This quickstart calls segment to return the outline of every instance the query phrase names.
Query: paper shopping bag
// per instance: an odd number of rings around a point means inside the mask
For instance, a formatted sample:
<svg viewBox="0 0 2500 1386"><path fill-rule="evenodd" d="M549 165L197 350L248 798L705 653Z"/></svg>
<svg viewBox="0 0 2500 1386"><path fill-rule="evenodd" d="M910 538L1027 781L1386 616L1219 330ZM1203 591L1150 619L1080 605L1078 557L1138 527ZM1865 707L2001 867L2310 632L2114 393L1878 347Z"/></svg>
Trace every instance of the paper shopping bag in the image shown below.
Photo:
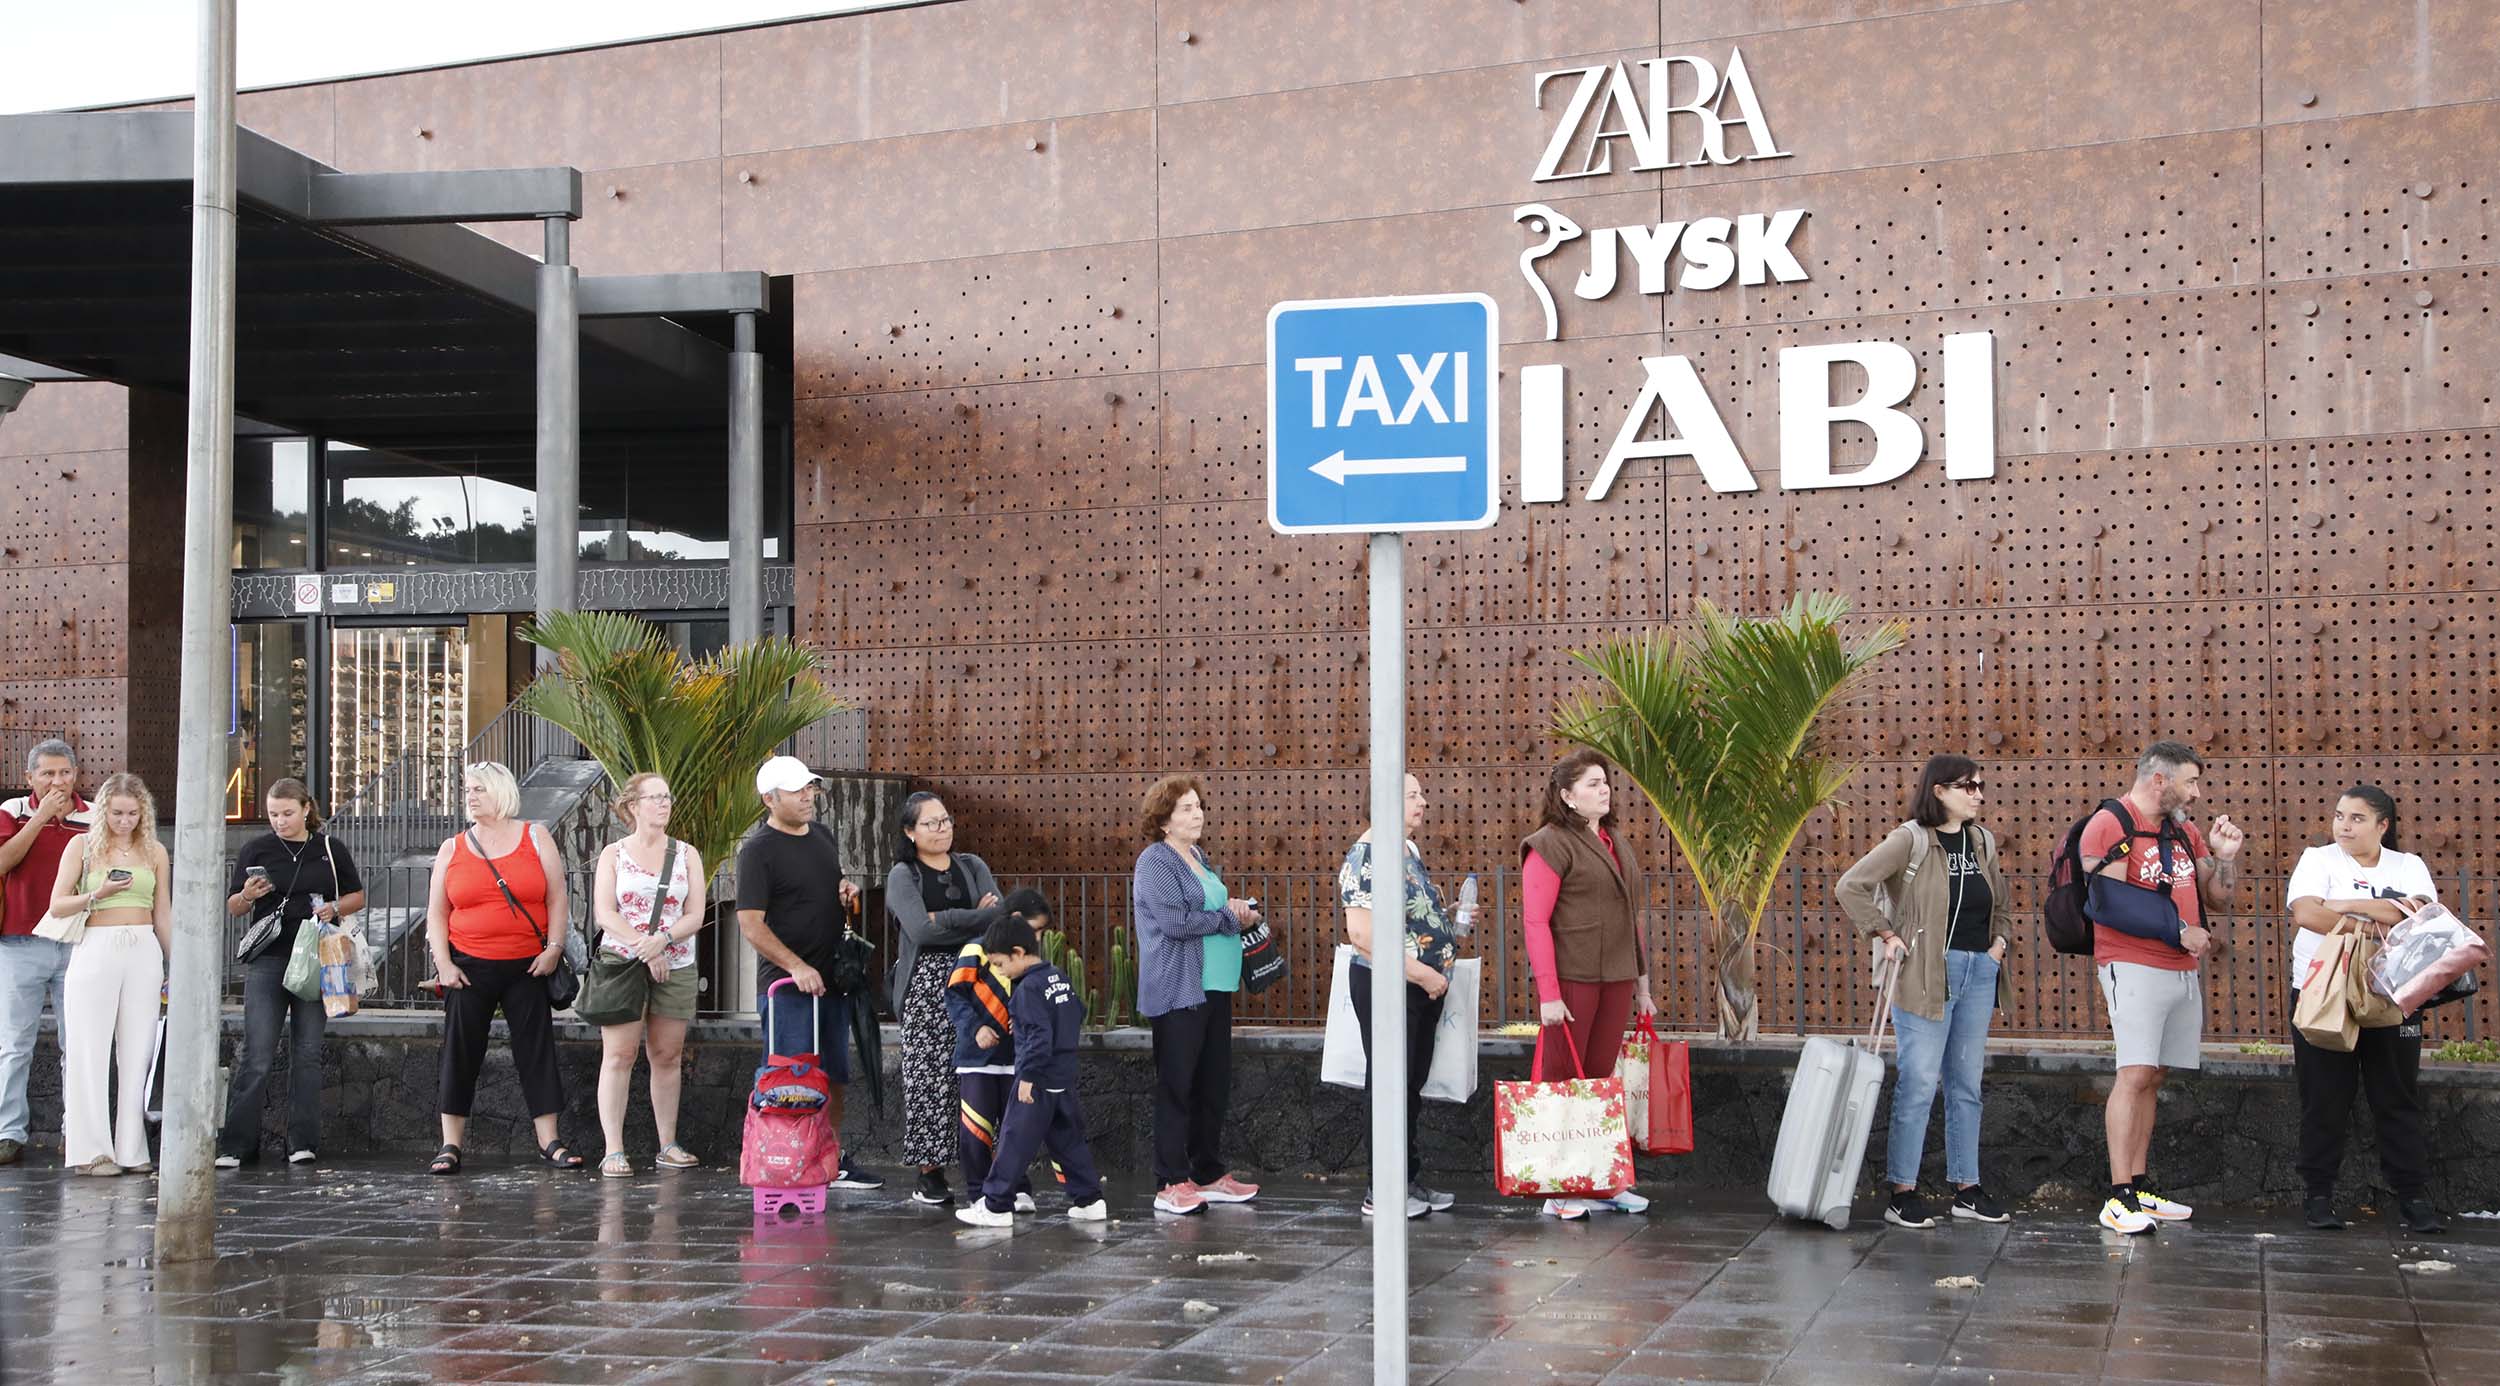
<svg viewBox="0 0 2500 1386"><path fill-rule="evenodd" d="M2293 1024L2303 1039L2314 1048L2347 1053L2355 1047L2360 1026L2351 998L2352 972L2357 935L2337 933L2324 938L2306 976L2301 979Z"/></svg>
<svg viewBox="0 0 2500 1386"><path fill-rule="evenodd" d="M1367 1064L1351 986L1350 967L1357 951L1347 944L1337 947L1321 1061L1320 1079L1322 1083L1358 1089L1366 1087Z"/></svg>
<svg viewBox="0 0 2500 1386"><path fill-rule="evenodd" d="M1662 1040L1649 1016L1637 1019L1623 1046L1616 1073L1626 1089L1628 1129L1633 1143L1642 1152L1654 1154L1685 1154L1693 1150L1689 1057L1685 1043Z"/></svg>
<svg viewBox="0 0 2500 1386"><path fill-rule="evenodd" d="M2402 1024L2405 1013L2393 1000L2376 992L2369 984L2369 974L2380 944L2366 935L2357 937L2348 979L2348 1001L2360 1029L2383 1028Z"/></svg>
<svg viewBox="0 0 2500 1386"><path fill-rule="evenodd" d="M1495 1147L1497 1191L1505 1197L1605 1198L1630 1186L1634 1177L1623 1084L1611 1075L1595 1079L1584 1077L1552 1082L1508 1081L1495 1083Z"/></svg>
<svg viewBox="0 0 2500 1386"><path fill-rule="evenodd" d="M1478 1085L1478 1023L1481 980L1481 959L1458 959L1451 972L1433 1042L1431 1064L1421 1094L1424 1098L1453 1103L1470 1101Z"/></svg>

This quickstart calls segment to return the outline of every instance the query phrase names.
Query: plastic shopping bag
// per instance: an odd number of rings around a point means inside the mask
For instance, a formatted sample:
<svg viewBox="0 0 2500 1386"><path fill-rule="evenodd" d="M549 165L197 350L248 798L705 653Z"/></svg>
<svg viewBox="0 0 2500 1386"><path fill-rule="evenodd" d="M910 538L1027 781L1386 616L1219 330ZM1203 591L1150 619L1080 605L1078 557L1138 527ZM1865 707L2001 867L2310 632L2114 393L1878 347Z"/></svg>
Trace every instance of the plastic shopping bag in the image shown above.
<svg viewBox="0 0 2500 1386"><path fill-rule="evenodd" d="M1360 1090L1366 1085L1367 1063L1351 988L1350 966L1357 953L1349 944L1337 947L1321 1061L1321 1082Z"/></svg>
<svg viewBox="0 0 2500 1386"><path fill-rule="evenodd" d="M299 925L283 980L285 989L299 998L308 1001L318 1001L322 998L321 961L319 956L320 930L317 921L308 920Z"/></svg>
<svg viewBox="0 0 2500 1386"><path fill-rule="evenodd" d="M2408 1014L2425 1006L2473 969L2489 963L2491 956L2489 945L2442 905L2432 902L2392 928L2371 963L2368 984Z"/></svg>
<svg viewBox="0 0 2500 1386"><path fill-rule="evenodd" d="M1478 1023L1481 982L1481 960L1474 958L1458 959L1451 972L1433 1042L1431 1064L1420 1094L1426 1099L1463 1104L1471 1099L1478 1085Z"/></svg>
<svg viewBox="0 0 2500 1386"><path fill-rule="evenodd" d="M334 1018L355 1013L359 1006L356 982L356 943L349 933L342 929L324 929L317 945L320 993L326 1016Z"/></svg>

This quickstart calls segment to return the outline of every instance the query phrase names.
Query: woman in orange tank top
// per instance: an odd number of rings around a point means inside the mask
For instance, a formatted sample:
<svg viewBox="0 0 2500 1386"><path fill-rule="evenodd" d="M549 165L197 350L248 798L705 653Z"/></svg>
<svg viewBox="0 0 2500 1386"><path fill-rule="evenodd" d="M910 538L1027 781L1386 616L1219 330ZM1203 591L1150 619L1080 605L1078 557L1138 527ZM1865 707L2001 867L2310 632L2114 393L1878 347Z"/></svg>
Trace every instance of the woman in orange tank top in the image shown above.
<svg viewBox="0 0 2500 1386"><path fill-rule="evenodd" d="M512 772L496 762L478 762L464 773L464 803L471 826L443 843L435 859L426 925L445 1008L440 1074L441 1149L429 1170L448 1176L462 1170L463 1142L494 1015L500 1007L509 1026L515 1065L531 1112L541 1159L556 1168L581 1169L585 1162L560 1139L557 1119L564 1105L547 981L563 964L570 911L562 859L545 828L518 819L519 794Z"/></svg>

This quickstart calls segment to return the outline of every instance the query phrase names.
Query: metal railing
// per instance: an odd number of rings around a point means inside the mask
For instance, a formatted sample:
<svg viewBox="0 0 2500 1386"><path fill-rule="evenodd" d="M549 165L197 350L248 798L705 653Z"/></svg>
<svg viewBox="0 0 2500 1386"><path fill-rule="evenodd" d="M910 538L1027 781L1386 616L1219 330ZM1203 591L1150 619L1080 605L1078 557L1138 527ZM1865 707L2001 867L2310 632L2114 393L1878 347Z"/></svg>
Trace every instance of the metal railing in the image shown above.
<svg viewBox="0 0 2500 1386"><path fill-rule="evenodd" d="M1758 934L1755 984L1761 1033L1842 1033L1862 1029L1874 1016L1867 953L1831 895L1838 873L1788 870ZM2291 926L2258 902L2281 900L2285 881L2280 876L2243 878L2236 913L2217 917L2218 947L2202 966L2208 1040L2282 1043L2289 1030ZM1268 992L1236 998L1239 1023L1304 1027L1324 1024L1342 924L1334 872L1226 871L1229 889L1262 902L1286 949L1288 975ZM1996 1036L2107 1041L2105 1013L2090 960L2051 953L2038 926L2038 877L2011 877L2010 1005L1992 1024ZM369 1008L428 1010L440 1004L415 988L433 970L423 934L429 867L388 865L364 871L370 901L357 922L378 954L379 986L363 1003ZM1649 916L1654 986L1665 1024L1682 1031L1716 1031L1717 1001L1706 924L1689 884L1668 873L1659 879ZM1480 870L1480 913L1459 950L1484 961L1479 1020L1488 1029L1533 1020L1536 994L1525 956L1516 869ZM1113 941L1134 942L1127 873L1004 873L1001 890L1033 886L1052 904L1053 920L1081 956L1089 987L1108 987ZM715 922L696 937L705 1015L732 1014L716 1004L726 959L734 958L734 865L717 873L710 894ZM2427 1013L2427 1037L2434 1042L2500 1031L2500 987L2489 987L2471 1000ZM2500 915L2500 881L2456 873L2439 881L2443 899L2480 930ZM567 873L577 935L588 940L591 865L583 860ZM885 959L893 957L894 933L871 896L868 931ZM227 996L238 1000L240 972L229 963ZM1441 872L1434 879L1450 894L1463 873Z"/></svg>
<svg viewBox="0 0 2500 1386"><path fill-rule="evenodd" d="M334 830L360 863L385 864L407 852L421 850L449 834L460 822L462 769L483 759L504 763L520 778L549 756L581 756L580 743L552 724L509 704L462 747L419 746L338 795L332 807Z"/></svg>

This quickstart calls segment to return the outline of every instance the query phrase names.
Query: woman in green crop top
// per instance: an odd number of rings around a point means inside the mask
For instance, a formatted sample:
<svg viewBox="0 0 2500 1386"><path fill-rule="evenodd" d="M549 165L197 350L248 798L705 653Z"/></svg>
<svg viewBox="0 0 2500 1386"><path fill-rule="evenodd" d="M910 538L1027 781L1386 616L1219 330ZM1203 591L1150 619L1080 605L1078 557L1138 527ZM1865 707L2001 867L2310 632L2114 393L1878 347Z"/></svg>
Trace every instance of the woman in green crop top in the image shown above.
<svg viewBox="0 0 2500 1386"><path fill-rule="evenodd" d="M64 1162L73 1172L104 1176L152 1171L144 1125L148 1069L170 938L170 874L167 853L155 837L156 804L140 777L123 772L107 779L94 796L94 827L71 842L62 855L50 912L65 919L86 911L85 929L72 952L63 984ZM118 1102L109 1095L114 1075L120 1080Z"/></svg>

